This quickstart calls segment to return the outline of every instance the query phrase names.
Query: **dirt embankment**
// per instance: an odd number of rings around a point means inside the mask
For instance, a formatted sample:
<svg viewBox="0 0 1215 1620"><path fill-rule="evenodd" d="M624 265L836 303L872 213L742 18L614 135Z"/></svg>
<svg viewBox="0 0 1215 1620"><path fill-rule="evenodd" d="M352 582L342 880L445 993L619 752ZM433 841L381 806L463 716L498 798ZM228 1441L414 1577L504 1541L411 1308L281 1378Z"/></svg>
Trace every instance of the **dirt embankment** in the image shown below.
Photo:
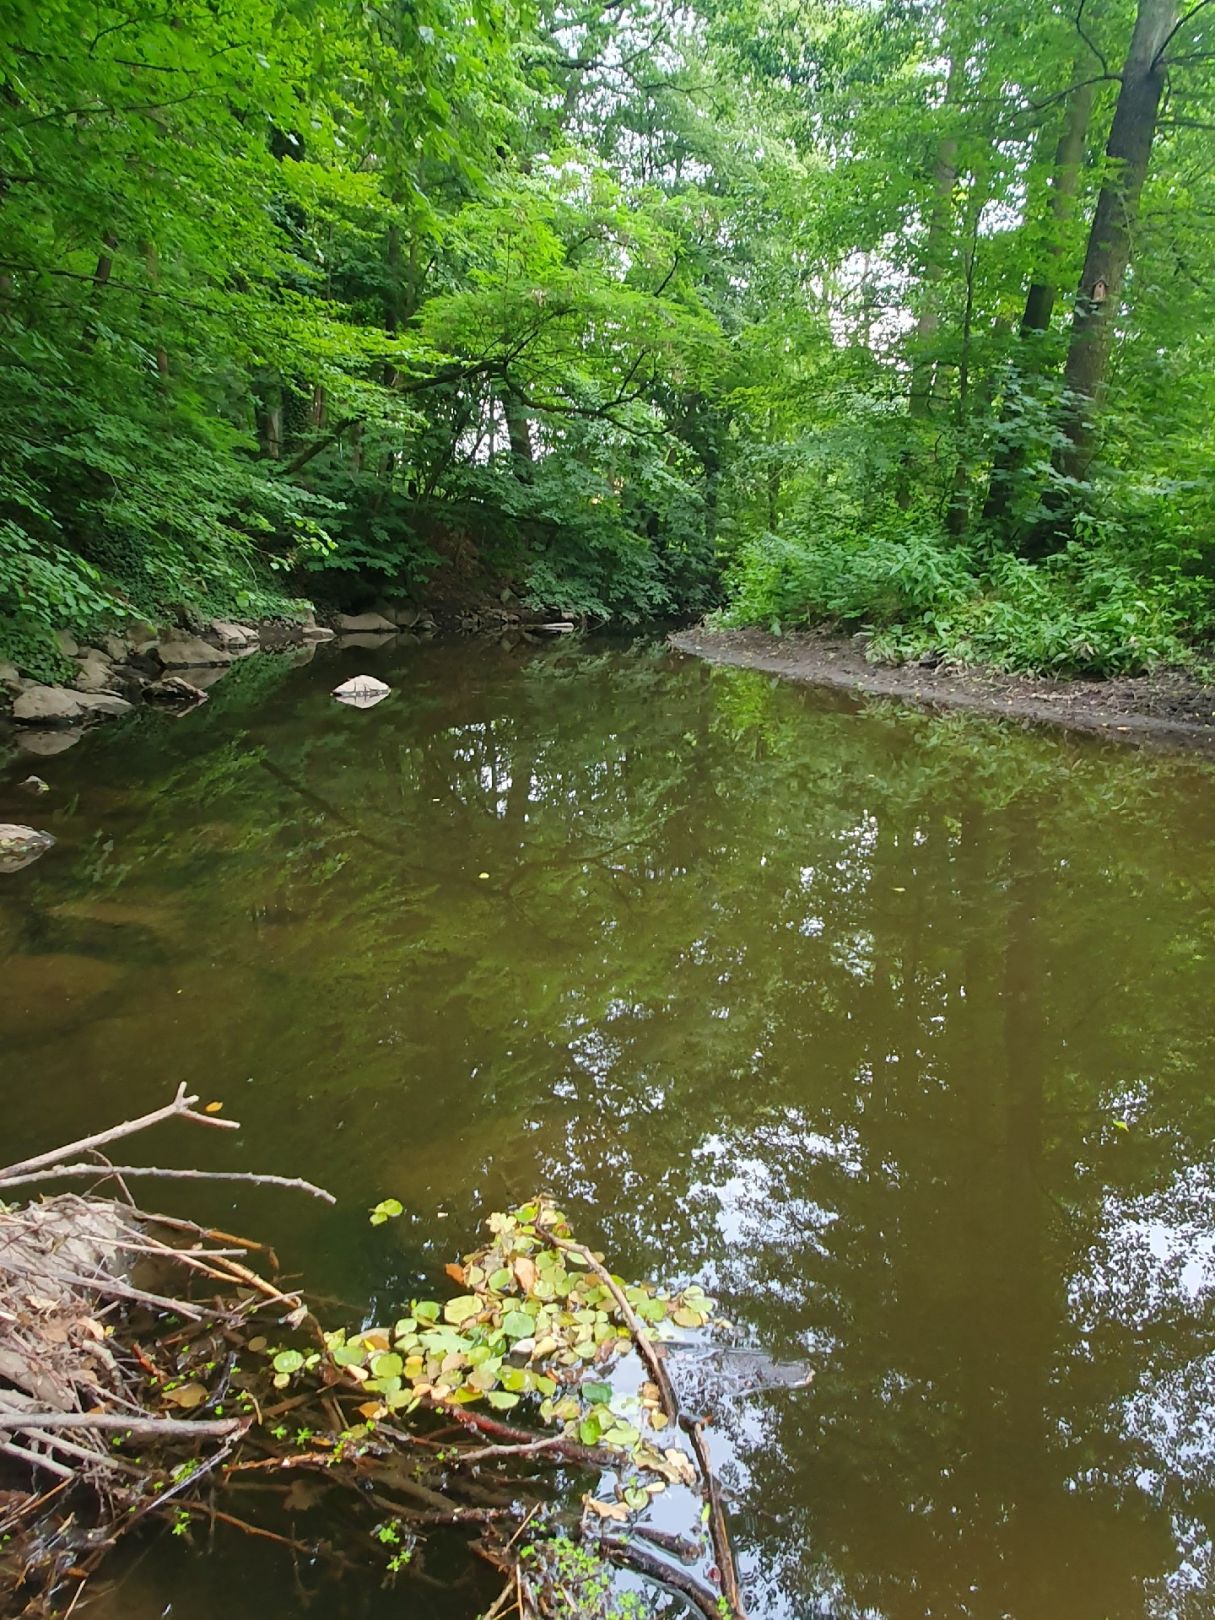
<svg viewBox="0 0 1215 1620"><path fill-rule="evenodd" d="M861 641L814 631L777 636L758 630L715 630L699 627L673 634L668 640L675 649L716 662L764 671L801 682L908 701L938 709L963 709L1031 723L1051 724L1101 735L1120 742L1150 743L1215 751L1215 687L1181 670L1102 680L1060 679L1015 675L987 669L912 664L897 666L869 663Z"/></svg>

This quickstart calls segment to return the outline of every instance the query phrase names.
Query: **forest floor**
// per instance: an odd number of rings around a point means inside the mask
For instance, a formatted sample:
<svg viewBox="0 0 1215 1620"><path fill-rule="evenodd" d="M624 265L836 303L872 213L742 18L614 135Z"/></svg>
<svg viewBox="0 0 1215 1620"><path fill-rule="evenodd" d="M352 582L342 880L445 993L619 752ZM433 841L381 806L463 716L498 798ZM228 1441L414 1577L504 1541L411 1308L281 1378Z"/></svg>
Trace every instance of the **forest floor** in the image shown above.
<svg viewBox="0 0 1215 1620"><path fill-rule="evenodd" d="M670 635L669 644L678 650L716 662L763 671L801 682L912 702L938 709L960 709L1098 734L1120 741L1215 750L1215 671L1208 684L1191 672L1173 669L1140 676L1121 676L1104 679L1067 679L1015 674L979 667L872 664L865 656L864 645L844 636L814 631L777 636L757 629L719 630L699 626Z"/></svg>

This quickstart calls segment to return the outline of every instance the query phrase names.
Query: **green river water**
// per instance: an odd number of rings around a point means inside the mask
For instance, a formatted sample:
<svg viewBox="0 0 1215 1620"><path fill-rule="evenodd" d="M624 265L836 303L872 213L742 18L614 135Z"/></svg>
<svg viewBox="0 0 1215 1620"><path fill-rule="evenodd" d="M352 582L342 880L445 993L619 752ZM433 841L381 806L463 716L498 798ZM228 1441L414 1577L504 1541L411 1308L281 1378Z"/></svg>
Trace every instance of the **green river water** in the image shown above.
<svg viewBox="0 0 1215 1620"><path fill-rule="evenodd" d="M259 658L237 667L194 715L137 715L52 758L11 759L0 782L0 819L34 820L59 841L35 866L0 879L0 1086L5 1159L160 1104L181 1080L243 1122L240 1138L172 1125L138 1145L141 1157L306 1175L338 1194L336 1210L288 1193L143 1184L144 1199L266 1235L311 1288L347 1301L352 1317L440 1286L443 1263L475 1245L486 1212L548 1188L622 1273L702 1282L757 1346L812 1363L813 1386L732 1401L714 1431L756 1619L1116 1620L1215 1613L1215 1026L1212 1019L1215 804L1211 766L963 717L938 718L711 667L645 642L511 649L478 643L321 651L311 663ZM209 1558L167 1537L129 1563L94 1615L260 1620L303 1613L306 1598L278 1549L231 1536ZM473 1618L493 1585L381 1593L372 1578L321 1589L310 1612ZM367 712L341 707L328 690L362 669L389 680L393 696ZM373 1230L367 1206L391 1194L405 1215ZM14 787L33 768L53 790L35 802Z"/></svg>

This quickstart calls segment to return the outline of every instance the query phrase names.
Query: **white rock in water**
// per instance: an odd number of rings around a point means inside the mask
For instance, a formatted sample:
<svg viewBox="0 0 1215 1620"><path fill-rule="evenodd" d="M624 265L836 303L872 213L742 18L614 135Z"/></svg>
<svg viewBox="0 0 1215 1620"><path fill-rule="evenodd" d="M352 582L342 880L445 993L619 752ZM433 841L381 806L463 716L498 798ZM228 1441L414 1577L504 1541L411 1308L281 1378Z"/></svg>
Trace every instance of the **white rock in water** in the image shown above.
<svg viewBox="0 0 1215 1620"><path fill-rule="evenodd" d="M350 706L368 708L382 701L390 692L391 688L385 683L372 676L360 675L346 681L333 690L332 695L340 701Z"/></svg>
<svg viewBox="0 0 1215 1620"><path fill-rule="evenodd" d="M34 861L56 842L50 834L22 824L0 823L0 872L7 874L17 872Z"/></svg>

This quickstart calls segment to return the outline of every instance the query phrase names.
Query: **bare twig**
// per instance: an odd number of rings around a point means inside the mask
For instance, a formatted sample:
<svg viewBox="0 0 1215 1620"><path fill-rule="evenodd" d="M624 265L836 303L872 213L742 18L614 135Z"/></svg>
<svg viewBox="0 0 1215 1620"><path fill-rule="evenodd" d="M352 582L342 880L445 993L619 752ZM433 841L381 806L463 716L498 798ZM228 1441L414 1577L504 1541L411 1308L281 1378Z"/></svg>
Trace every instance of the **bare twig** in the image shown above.
<svg viewBox="0 0 1215 1620"><path fill-rule="evenodd" d="M632 1570L679 1593L695 1610L710 1620L721 1620L721 1612L715 1595L685 1570L676 1567L632 1543L604 1536L600 1543L605 1554L615 1563Z"/></svg>
<svg viewBox="0 0 1215 1620"><path fill-rule="evenodd" d="M610 1292L638 1351L659 1390L664 1411L670 1423L681 1427L691 1439L702 1482L715 1554L721 1575L722 1591L735 1620L746 1620L732 1547L721 1500L720 1489L712 1469L700 1424L688 1418L682 1413L665 1361L617 1280L585 1245L557 1236L540 1226L538 1230L551 1246L577 1255Z"/></svg>
<svg viewBox="0 0 1215 1620"><path fill-rule="evenodd" d="M193 1106L199 1102L198 1096L188 1094L183 1083L171 1102L138 1118L123 1122L106 1130L16 1163L0 1168L0 1181L7 1183L14 1177L24 1177L27 1172L58 1163L77 1153L94 1150L108 1143L134 1134L171 1118L188 1118L193 1122L221 1129L239 1129L239 1123L195 1112ZM120 1169L117 1174L127 1173Z"/></svg>
<svg viewBox="0 0 1215 1620"><path fill-rule="evenodd" d="M250 1172L226 1171L210 1171L149 1166L113 1166L108 1168L95 1164L55 1165L40 1173L0 1174L0 1189L55 1178L88 1176L99 1180L111 1175L207 1181L227 1181L283 1187L303 1191L332 1205L338 1201L330 1192L304 1179Z"/></svg>
<svg viewBox="0 0 1215 1620"><path fill-rule="evenodd" d="M99 1413L28 1412L24 1410L0 1407L0 1432L31 1431L37 1429L90 1429L114 1431L149 1438L166 1437L225 1438L247 1427L247 1419L197 1420L140 1417Z"/></svg>

